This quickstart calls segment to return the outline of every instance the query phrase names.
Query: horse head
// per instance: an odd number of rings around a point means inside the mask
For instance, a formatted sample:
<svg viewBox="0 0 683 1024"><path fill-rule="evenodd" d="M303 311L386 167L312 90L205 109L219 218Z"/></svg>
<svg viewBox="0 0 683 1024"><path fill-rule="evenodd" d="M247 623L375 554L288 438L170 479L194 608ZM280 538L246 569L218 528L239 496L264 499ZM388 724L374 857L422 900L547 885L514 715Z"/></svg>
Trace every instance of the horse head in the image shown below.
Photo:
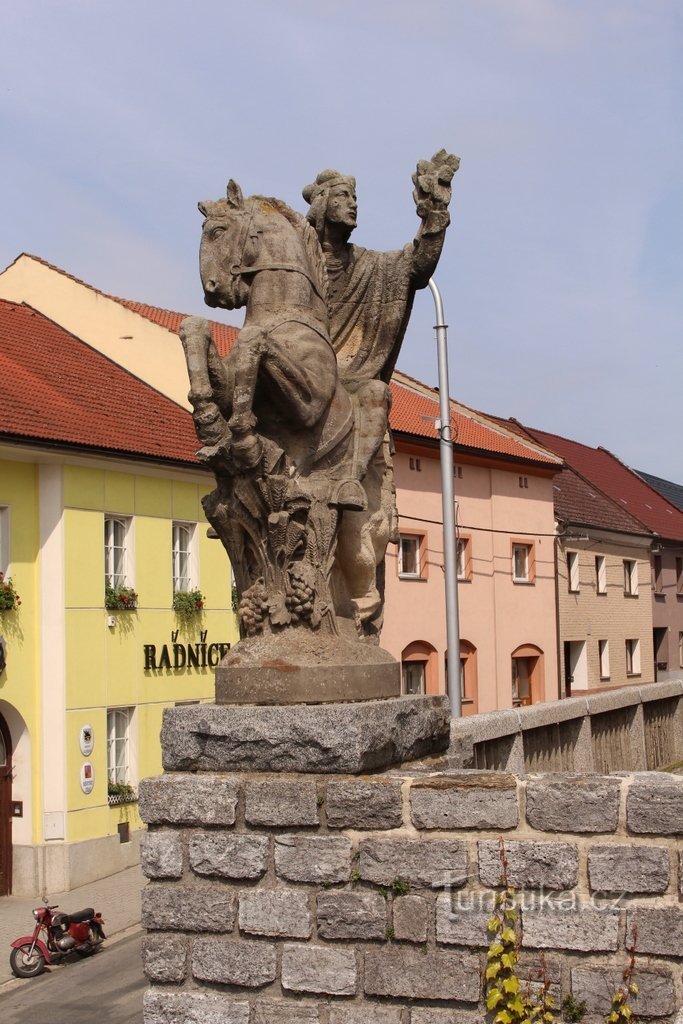
<svg viewBox="0 0 683 1024"><path fill-rule="evenodd" d="M206 304L231 309L246 305L254 275L263 270L296 271L306 277L321 300L325 300L327 281L324 261L317 237L304 218L279 200L256 195L245 199L239 186L231 178L225 199L199 202L199 210L205 217L200 248L200 270Z"/></svg>

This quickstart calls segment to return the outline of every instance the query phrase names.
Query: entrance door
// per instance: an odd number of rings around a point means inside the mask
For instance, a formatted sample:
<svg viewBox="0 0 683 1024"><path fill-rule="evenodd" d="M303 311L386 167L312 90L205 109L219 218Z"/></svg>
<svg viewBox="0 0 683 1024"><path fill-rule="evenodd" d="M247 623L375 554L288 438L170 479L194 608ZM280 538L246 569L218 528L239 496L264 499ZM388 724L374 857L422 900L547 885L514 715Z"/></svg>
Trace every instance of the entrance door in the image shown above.
<svg viewBox="0 0 683 1024"><path fill-rule="evenodd" d="M10 733L4 718L0 714L0 896L11 894L12 870L12 824L11 809L12 787L12 750Z"/></svg>

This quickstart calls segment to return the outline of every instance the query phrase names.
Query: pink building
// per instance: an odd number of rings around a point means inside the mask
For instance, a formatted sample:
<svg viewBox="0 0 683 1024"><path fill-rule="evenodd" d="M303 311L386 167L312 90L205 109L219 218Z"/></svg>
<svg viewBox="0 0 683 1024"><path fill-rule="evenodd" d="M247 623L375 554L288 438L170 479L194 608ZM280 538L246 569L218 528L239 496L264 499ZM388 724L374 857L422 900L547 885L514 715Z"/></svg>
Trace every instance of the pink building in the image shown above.
<svg viewBox="0 0 683 1024"><path fill-rule="evenodd" d="M455 444L460 632L464 714L558 698L558 649L555 594L555 526L553 508L553 476L561 467L561 460L490 419L454 402L452 430ZM446 645L441 494L438 440L434 422L438 417L437 392L398 372L393 379L394 400L391 422L397 449L394 462L401 535L400 545L389 545L386 566L386 611L381 644L402 662L405 692L445 692Z"/></svg>

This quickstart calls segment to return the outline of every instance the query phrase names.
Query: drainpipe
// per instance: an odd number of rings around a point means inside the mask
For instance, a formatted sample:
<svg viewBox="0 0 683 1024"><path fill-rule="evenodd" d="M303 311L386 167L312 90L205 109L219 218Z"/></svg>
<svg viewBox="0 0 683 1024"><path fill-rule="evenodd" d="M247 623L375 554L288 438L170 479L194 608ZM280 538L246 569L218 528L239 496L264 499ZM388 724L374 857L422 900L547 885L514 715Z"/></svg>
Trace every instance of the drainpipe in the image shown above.
<svg viewBox="0 0 683 1024"><path fill-rule="evenodd" d="M438 382L440 409L440 418L438 426L440 438L440 457L443 523L447 647L448 653L447 686L452 718L461 718L460 649L457 579L457 551L455 521L454 471L453 466L453 440L451 436L451 416L448 365L447 338L447 326L444 320L443 305L440 292L433 278L428 282L434 300L437 320L435 325L438 361Z"/></svg>

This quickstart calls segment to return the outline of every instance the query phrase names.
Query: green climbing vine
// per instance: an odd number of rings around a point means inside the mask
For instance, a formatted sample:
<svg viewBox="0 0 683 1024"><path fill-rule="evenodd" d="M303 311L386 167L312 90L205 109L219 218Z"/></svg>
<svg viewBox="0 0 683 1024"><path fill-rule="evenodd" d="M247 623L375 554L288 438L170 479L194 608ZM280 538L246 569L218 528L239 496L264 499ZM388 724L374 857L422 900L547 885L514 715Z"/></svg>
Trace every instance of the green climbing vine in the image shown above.
<svg viewBox="0 0 683 1024"><path fill-rule="evenodd" d="M487 953L487 964L485 974L485 1000L492 1024L555 1024L554 1001L550 993L551 982L542 957L535 993L529 983L523 986L516 969L519 960L522 937L521 921L515 898L515 891L509 881L508 861L503 840L499 838L499 854L501 865L501 891L496 894L494 910L486 928L492 937ZM623 985L613 995L611 1008L604 1024L637 1024L631 1001L638 996L638 987L634 980L636 958L637 930L634 926L629 949L630 960L623 973ZM585 1012L585 1004L572 1001L566 1000L562 1007L570 1012L563 1014L565 1020L580 1020Z"/></svg>

